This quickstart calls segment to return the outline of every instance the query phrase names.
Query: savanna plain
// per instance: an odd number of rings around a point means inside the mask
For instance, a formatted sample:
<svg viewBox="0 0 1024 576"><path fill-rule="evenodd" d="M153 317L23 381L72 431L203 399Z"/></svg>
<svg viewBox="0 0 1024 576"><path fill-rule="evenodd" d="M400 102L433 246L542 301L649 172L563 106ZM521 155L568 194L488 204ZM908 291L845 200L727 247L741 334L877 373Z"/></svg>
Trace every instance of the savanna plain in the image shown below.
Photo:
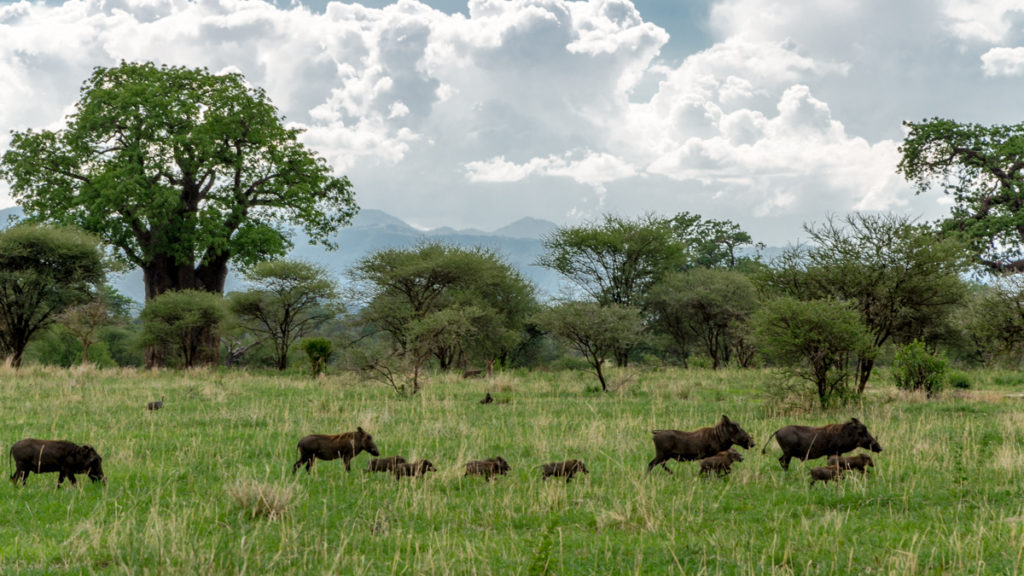
<svg viewBox="0 0 1024 576"><path fill-rule="evenodd" d="M859 401L837 410L786 407L766 397L772 373L753 370L666 369L619 375L622 385L609 394L595 390L592 374L577 371L505 372L488 379L461 380L456 375L432 374L420 395L403 398L384 385L340 374L315 379L299 374L206 370L188 372L44 368L0 369L0 455L21 437L65 439L94 446L103 457L106 485L79 476L78 486L57 486L57 474L31 475L25 487L5 483L0 501L0 574L1017 574L1024 571L1024 403L1024 372L972 371L969 390L946 390L937 398L897 391L880 372ZM825 461L794 462L787 473L781 469L774 439L761 454L769 435L784 424L819 425L859 417L884 448L868 475L850 474L840 483L809 486L808 469ZM669 463L675 474L645 470L654 453L651 429L694 429L715 424L725 413L758 442L727 478L697 478L697 462ZM306 434L352 431L359 425L372 435L381 454L430 459L439 470L417 480L366 473L368 453L359 454L346 474L342 461L317 462L312 474L292 473L297 441ZM591 472L571 482L542 480L537 465L570 458L582 458ZM492 481L463 477L465 461L501 455L513 471ZM163 410L146 411L146 402L166 396ZM478 404L487 391L496 402Z"/></svg>

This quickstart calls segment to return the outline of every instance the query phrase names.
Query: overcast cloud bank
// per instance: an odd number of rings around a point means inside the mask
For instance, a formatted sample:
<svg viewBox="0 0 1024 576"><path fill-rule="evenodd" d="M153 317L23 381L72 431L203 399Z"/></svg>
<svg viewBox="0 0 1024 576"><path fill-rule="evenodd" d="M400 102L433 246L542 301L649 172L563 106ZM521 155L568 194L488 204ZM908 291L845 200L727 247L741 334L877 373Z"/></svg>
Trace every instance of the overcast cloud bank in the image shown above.
<svg viewBox="0 0 1024 576"><path fill-rule="evenodd" d="M303 140L353 181L359 205L385 210L417 226L493 229L526 216L573 224L610 212L626 215L687 211L738 222L760 241L778 245L798 239L801 224L856 210L895 210L931 219L944 215L948 202L937 192L919 197L895 172L903 121L939 116L970 122L1010 124L1022 121L1021 90L1024 86L1024 1L921 0L844 2L745 0L706 1L708 46L675 62L661 56L673 40L658 22L625 0L469 0L467 15L446 13L414 0L403 0L380 9L331 1L322 10L250 0L71 0L56 5L22 1L0 9L0 152L7 147L9 130L61 127L91 69L133 59L243 73L250 83L265 88L288 122L306 129ZM0 207L14 203L0 183Z"/></svg>

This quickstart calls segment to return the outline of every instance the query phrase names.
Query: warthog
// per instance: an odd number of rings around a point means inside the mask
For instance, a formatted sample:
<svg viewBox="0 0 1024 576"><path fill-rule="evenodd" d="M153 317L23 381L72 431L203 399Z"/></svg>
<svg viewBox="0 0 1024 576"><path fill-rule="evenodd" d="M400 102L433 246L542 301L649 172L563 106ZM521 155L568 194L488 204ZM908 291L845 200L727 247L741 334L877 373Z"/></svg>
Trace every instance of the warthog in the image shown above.
<svg viewBox="0 0 1024 576"><path fill-rule="evenodd" d="M779 460L784 470L788 470L789 461L794 457L802 460L816 459L828 455L841 455L857 448L864 448L876 452L882 452L882 447L871 435L864 424L852 417L849 422L832 424L818 427L791 425L780 428L769 437L774 436L783 452ZM765 443L762 454L766 451L769 442Z"/></svg>
<svg viewBox="0 0 1024 576"><path fill-rule="evenodd" d="M556 462L544 464L539 467L543 469L542 476L542 480L546 480L550 476L566 477L566 483L572 480L576 473L590 474L583 461L576 459L571 459L563 462Z"/></svg>
<svg viewBox="0 0 1024 576"><path fill-rule="evenodd" d="M828 456L828 463L830 467L837 467L843 470L857 470L865 474L867 467L874 467L873 461L869 455L865 454L858 454L853 456L847 457L832 455Z"/></svg>
<svg viewBox="0 0 1024 576"><path fill-rule="evenodd" d="M394 469L394 473L397 480L405 476L418 477L424 476L428 472L437 470L429 460L422 459L411 463L399 463Z"/></svg>
<svg viewBox="0 0 1024 576"><path fill-rule="evenodd" d="M706 458L728 449L734 444L746 448L752 448L755 444L751 437L738 425L723 414L721 419L715 426L702 428L692 431L666 430L653 430L653 440L656 450L656 457L649 462L647 473L649 474L652 468L659 464L668 472L672 473L665 463L669 460L686 461Z"/></svg>
<svg viewBox="0 0 1024 576"><path fill-rule="evenodd" d="M510 471L511 467L504 458L499 456L492 459L471 461L466 464L466 471L465 476L478 475L482 475L488 480L497 475L503 475Z"/></svg>
<svg viewBox="0 0 1024 576"><path fill-rule="evenodd" d="M76 484L75 474L84 473L93 481L106 481L102 468L102 459L93 447L86 445L80 445L67 441L43 440L29 438L18 441L11 446L10 455L14 462L15 470L9 480L16 484L20 480L24 486L31 471L36 473L59 472L58 486L67 478L72 485Z"/></svg>
<svg viewBox="0 0 1024 576"><path fill-rule="evenodd" d="M147 403L147 410L158 410L162 408L164 404L164 397L163 395L159 401L152 401Z"/></svg>
<svg viewBox="0 0 1024 576"><path fill-rule="evenodd" d="M815 467L810 470L811 481L809 485L813 486L818 481L824 482L835 481L841 478L844 471L833 466L827 466L825 467Z"/></svg>
<svg viewBox="0 0 1024 576"><path fill-rule="evenodd" d="M400 464L406 463L406 460L401 456L397 455L389 457L371 459L368 464L366 470L369 472L388 472L392 471Z"/></svg>
<svg viewBox="0 0 1024 576"><path fill-rule="evenodd" d="M728 450L722 451L715 455L705 458L700 461L700 471L698 475L702 477L712 472L719 476L728 475L731 471L731 466L733 462L742 462L745 458L733 448L729 448Z"/></svg>
<svg viewBox="0 0 1024 576"><path fill-rule="evenodd" d="M483 404L488 404L493 402L494 400L492 396L491 396L489 392L487 392L484 398L478 403Z"/></svg>
<svg viewBox="0 0 1024 576"><path fill-rule="evenodd" d="M370 434L367 433L359 426L356 431L332 435L310 435L303 438L299 441L297 446L300 453L300 458L293 466L293 475L301 465L306 464L307 474L310 470L315 459L330 460L343 457L346 471L350 471L350 461L358 454L364 450L375 456L379 456L379 452Z"/></svg>

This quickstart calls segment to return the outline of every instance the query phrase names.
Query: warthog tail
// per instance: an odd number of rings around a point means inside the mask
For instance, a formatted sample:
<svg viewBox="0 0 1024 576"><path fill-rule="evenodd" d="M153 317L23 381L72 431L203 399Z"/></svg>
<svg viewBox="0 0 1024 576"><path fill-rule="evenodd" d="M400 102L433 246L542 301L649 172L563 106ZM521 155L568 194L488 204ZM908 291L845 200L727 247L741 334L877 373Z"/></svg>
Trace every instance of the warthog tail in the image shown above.
<svg viewBox="0 0 1024 576"><path fill-rule="evenodd" d="M778 431L779 430L774 431L765 442L762 450L762 454L765 454L768 446L771 440L775 436Z"/></svg>

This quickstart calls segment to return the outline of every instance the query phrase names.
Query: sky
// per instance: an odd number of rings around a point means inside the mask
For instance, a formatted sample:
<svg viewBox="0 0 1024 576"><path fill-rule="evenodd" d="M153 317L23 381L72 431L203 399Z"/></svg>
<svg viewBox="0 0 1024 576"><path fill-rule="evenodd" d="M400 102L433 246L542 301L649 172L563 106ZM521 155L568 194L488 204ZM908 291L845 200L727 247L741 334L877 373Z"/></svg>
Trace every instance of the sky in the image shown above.
<svg viewBox="0 0 1024 576"><path fill-rule="evenodd" d="M302 141L352 181L359 206L383 210L417 227L493 230L526 216L566 225L587 224L607 213L630 218L652 213L670 216L683 211L736 222L759 242L781 246L801 240L803 226L857 211L891 211L930 221L947 214L950 202L939 190L919 195L896 171L905 122L940 117L967 123L1016 124L1024 121L1024 0L464 0L329 2L321 0L49 0L0 3L0 154L8 147L10 130L61 129L92 69L128 60L241 72L251 84L264 88L289 125L304 129ZM0 181L0 208L14 205L8 185Z"/></svg>

